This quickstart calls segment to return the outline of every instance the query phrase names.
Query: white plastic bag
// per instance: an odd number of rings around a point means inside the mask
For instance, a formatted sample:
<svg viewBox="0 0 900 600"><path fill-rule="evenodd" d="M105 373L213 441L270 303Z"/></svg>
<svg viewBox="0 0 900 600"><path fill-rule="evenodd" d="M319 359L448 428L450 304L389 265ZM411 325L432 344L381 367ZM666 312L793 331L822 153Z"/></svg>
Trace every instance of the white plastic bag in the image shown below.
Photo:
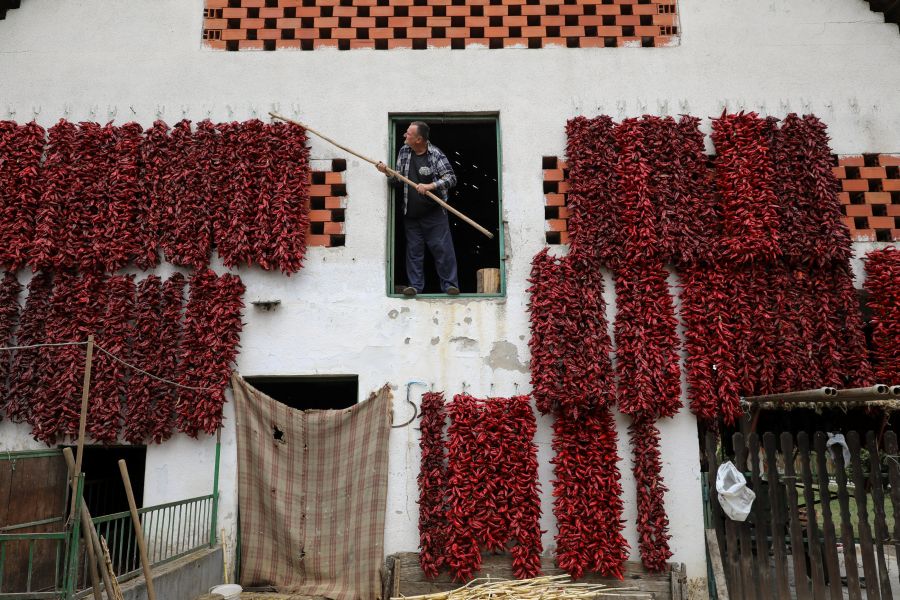
<svg viewBox="0 0 900 600"><path fill-rule="evenodd" d="M756 495L746 484L746 480L742 473L730 461L722 464L717 471L716 482L716 489L720 505L727 516L734 521L745 521L749 514Z"/></svg>

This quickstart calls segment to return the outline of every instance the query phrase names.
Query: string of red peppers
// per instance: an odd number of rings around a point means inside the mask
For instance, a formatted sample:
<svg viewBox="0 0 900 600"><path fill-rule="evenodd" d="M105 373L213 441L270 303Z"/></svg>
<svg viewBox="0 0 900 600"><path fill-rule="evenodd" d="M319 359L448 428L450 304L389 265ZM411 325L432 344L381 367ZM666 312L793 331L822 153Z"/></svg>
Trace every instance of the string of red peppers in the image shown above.
<svg viewBox="0 0 900 600"><path fill-rule="evenodd" d="M516 578L529 578L540 574L541 533L539 525L540 507L537 472L537 448L533 441L537 426L528 396L479 400L468 395L456 395L447 410L450 417L447 448L448 463L446 563L457 580L468 581L481 566L481 551L511 551L513 572Z"/></svg>
<svg viewBox="0 0 900 600"><path fill-rule="evenodd" d="M94 354L91 403L88 416L88 433L97 442L112 443L121 435L134 444L150 439L158 443L170 437L175 426L195 436L201 431L213 433L221 423L225 386L240 338L243 285L235 275L218 276L205 270L194 277L190 303L183 308L184 275L176 273L163 283L154 275L135 286L134 275L106 277L90 271L79 275L64 270L54 278L47 272L38 272L31 280L16 339L17 345L64 344L94 334L98 345L121 359L162 378L207 390L185 390L131 369L99 349ZM9 386L4 391L0 411L13 421L31 423L34 438L49 443L78 431L84 363L84 346L61 345L15 351L9 371ZM8 275L0 286L0 330L18 317L18 281ZM187 344L182 342L182 319L190 325Z"/></svg>
<svg viewBox="0 0 900 600"><path fill-rule="evenodd" d="M37 213L41 196L41 163L45 142L46 131L34 122L22 125L9 121L0 121L0 156L4 156L4 160L0 161L0 237L4 242L0 250L0 264L11 270L17 270L26 264L31 250L35 224L34 220Z"/></svg>
<svg viewBox="0 0 900 600"><path fill-rule="evenodd" d="M76 124L62 120L49 130L46 160L41 166L45 132L38 125L0 121L0 153L13 159L0 165L0 232L9 243L0 254L0 264L16 270L26 262L34 268L75 268L113 272L132 262L143 270L158 265L160 248L172 264L197 268L207 266L214 245L226 266L248 264L295 274L302 266L309 222L309 153L304 129L284 124L265 124L257 120L216 125L205 119L194 128L185 119L171 129L159 120L145 134L135 122L117 126L87 122Z"/></svg>
<svg viewBox="0 0 900 600"><path fill-rule="evenodd" d="M38 348L19 349L13 354L8 386L3 391L3 407L7 417L12 421L18 423L27 422L32 423L32 399L36 397L40 383L39 376L42 371L41 352ZM53 287L53 274L47 271L36 272L28 285L28 295L19 319L19 327L16 333L16 344L22 346L28 346L45 342L45 329L50 312L50 303Z"/></svg>
<svg viewBox="0 0 900 600"><path fill-rule="evenodd" d="M559 415L554 422L553 448L554 482L554 513L558 527L556 556L558 566L577 579L590 571L622 579L623 565L628 556L628 545L622 534L623 525L622 514L624 508L618 463L616 426L609 408L597 408L576 420Z"/></svg>
<svg viewBox="0 0 900 600"><path fill-rule="evenodd" d="M446 551L447 473L444 429L446 422L446 413L443 393L428 392L422 395L420 431L421 466L418 477L419 495L419 563L427 578L437 577L446 560Z"/></svg>
<svg viewBox="0 0 900 600"><path fill-rule="evenodd" d="M668 560L672 555L669 545L668 522L663 499L667 490L661 476L662 465L659 445L660 439L659 432L654 424L655 418L651 415L636 415L629 427L633 458L633 471L637 488L637 527L639 539L639 546L642 562L648 570L657 572L665 570Z"/></svg>
<svg viewBox="0 0 900 600"><path fill-rule="evenodd" d="M874 376L877 381L887 384L895 384L900 382L900 350L896 342L900 333L900 257L900 253L893 246L871 252L866 256L865 264L866 276L865 288L868 292L867 304L872 312L871 322L872 326L873 358L875 369Z"/></svg>
<svg viewBox="0 0 900 600"><path fill-rule="evenodd" d="M180 389L176 406L176 422L179 430L193 437L202 432L213 434L222 424L222 408L225 402L224 389L232 372L230 367L237 355L242 327L241 316L243 301L244 285L238 277L227 273L219 277L209 269L196 271L190 281L190 294L185 311L182 340L180 349L181 361L179 383L184 386L208 389Z"/></svg>
<svg viewBox="0 0 900 600"><path fill-rule="evenodd" d="M19 318L19 297L22 287L14 272L6 271L0 283L0 344L7 346L12 345L14 341L14 331ZM0 354L0 382L7 382L11 369L11 353L3 350ZM5 399L0 395L0 419L2 419Z"/></svg>

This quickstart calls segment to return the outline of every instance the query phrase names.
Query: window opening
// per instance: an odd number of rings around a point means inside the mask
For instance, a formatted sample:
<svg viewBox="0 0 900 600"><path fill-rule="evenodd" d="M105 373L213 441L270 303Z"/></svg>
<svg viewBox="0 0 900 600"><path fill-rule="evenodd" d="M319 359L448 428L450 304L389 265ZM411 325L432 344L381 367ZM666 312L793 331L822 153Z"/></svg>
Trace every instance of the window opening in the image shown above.
<svg viewBox="0 0 900 600"><path fill-rule="evenodd" d="M255 388L279 402L297 410L337 410L349 408L358 402L358 375L329 375L327 376L270 376L246 377L247 382ZM273 424L273 439L280 441L284 438L277 424Z"/></svg>
<svg viewBox="0 0 900 600"><path fill-rule="evenodd" d="M497 116L480 117L419 114L395 116L391 118L391 167L395 166L397 155L404 142L404 133L412 122L420 119L430 126L430 141L445 153L457 177L457 184L449 192L449 204L494 234L493 240L488 238L452 214L448 214L456 257L459 288L463 295L502 296L505 292L505 271L503 261L503 242L500 227L501 210L500 185L500 153ZM403 189L391 187L392 220L389 229L388 295L400 296L408 283L406 268L407 239L404 229ZM425 288L418 296L447 297L442 293L433 257L427 249L424 262ZM478 292L478 272L483 269L499 269L499 291Z"/></svg>

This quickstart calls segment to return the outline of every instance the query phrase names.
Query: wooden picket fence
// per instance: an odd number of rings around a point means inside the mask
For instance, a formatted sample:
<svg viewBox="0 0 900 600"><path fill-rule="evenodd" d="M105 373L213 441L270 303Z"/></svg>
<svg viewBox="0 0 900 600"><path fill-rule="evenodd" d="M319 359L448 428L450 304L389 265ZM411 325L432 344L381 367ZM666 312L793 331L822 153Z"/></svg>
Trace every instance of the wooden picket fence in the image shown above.
<svg viewBox="0 0 900 600"><path fill-rule="evenodd" d="M887 600L900 597L900 470L896 434L888 430L879 444L874 433L865 434L865 446L856 432L845 434L851 460L846 464L841 446L826 448L828 434L818 431L812 436L802 433L732 435L732 451L726 452L711 434L705 438L708 467L710 563L721 568L716 590L720 599L753 600L776 598L848 600ZM745 522L732 521L724 514L715 489L717 468L728 459L743 473L756 496L749 516Z"/></svg>

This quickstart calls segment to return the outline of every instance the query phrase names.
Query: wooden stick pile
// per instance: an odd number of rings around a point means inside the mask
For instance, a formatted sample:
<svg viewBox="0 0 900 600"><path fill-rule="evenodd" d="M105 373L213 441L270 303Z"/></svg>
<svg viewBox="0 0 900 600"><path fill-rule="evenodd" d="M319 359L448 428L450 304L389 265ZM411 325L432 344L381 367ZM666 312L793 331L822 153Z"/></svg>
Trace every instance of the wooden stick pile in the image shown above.
<svg viewBox="0 0 900 600"><path fill-rule="evenodd" d="M526 600L586 600L605 597L652 598L652 594L638 591L636 587L612 587L602 584L580 583L572 582L569 575L558 575L519 580L494 580L490 578L476 579L459 588L450 591L416 596L406 596L402 595L390 600L501 600L505 599Z"/></svg>

